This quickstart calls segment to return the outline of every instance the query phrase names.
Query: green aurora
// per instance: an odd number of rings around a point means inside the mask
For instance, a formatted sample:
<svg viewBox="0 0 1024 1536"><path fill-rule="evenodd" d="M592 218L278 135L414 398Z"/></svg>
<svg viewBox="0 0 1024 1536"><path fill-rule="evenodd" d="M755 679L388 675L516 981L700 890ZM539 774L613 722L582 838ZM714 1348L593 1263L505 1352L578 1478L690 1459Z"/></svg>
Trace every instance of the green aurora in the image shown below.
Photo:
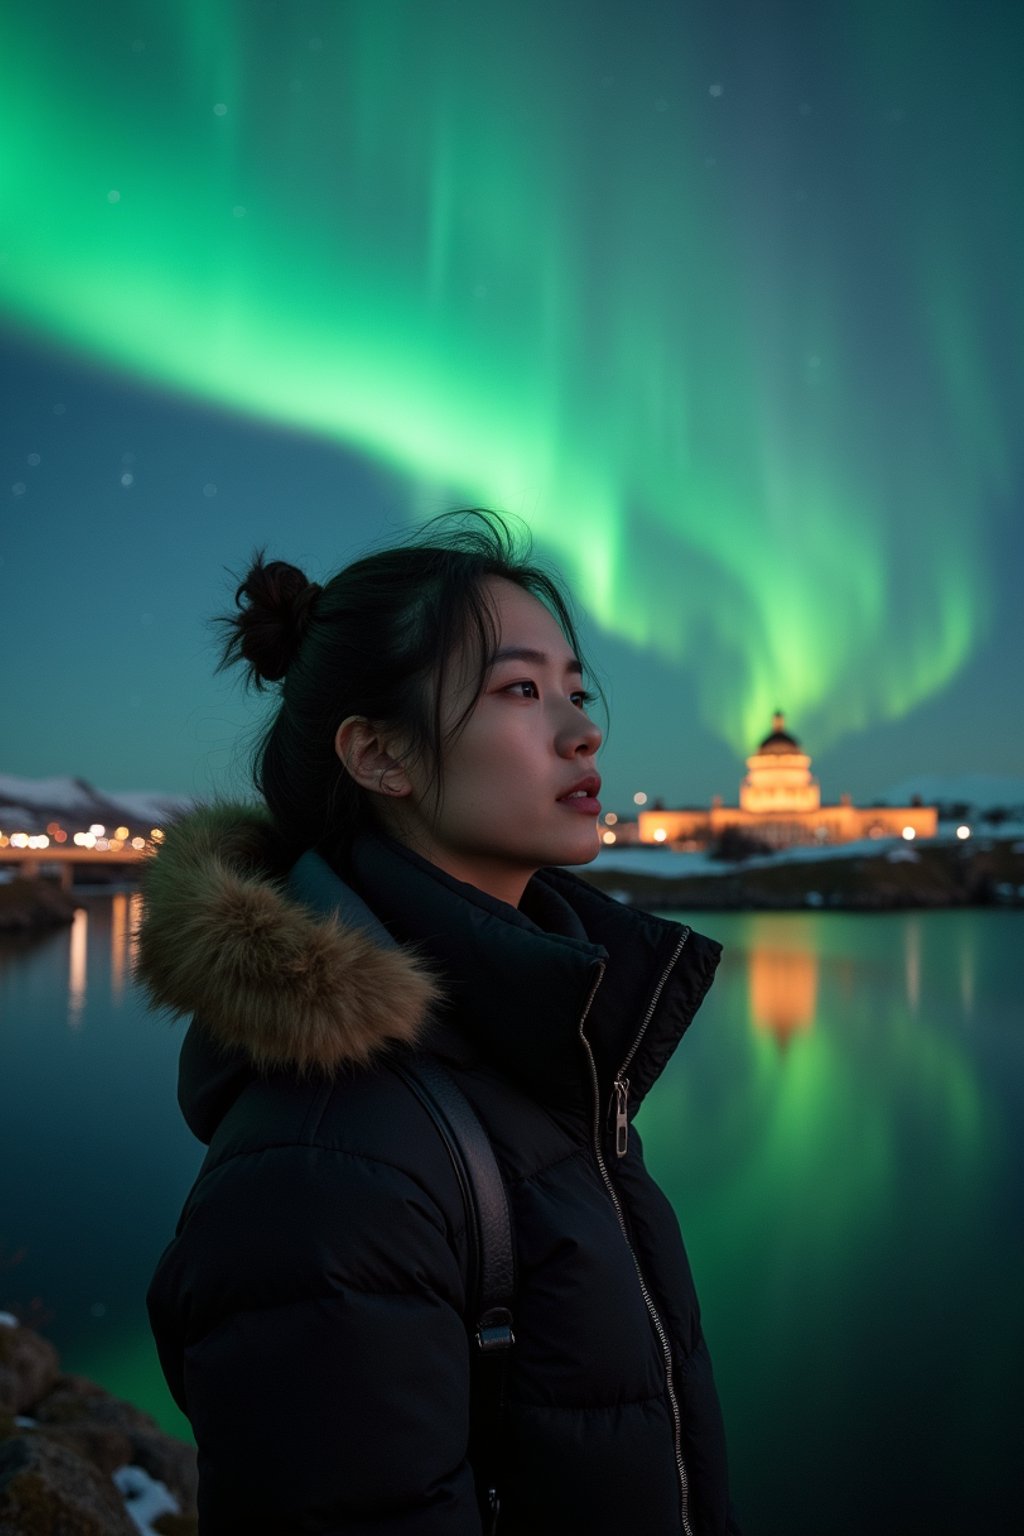
<svg viewBox="0 0 1024 1536"><path fill-rule="evenodd" d="M705 721L739 750L749 749L780 701L821 748L843 732L902 715L947 684L986 637L996 514L1010 492L1024 326L1017 260L1024 217L1004 189L1024 184L1016 66L1003 27L971 32L956 6L869 0L853 9L780 3L745 18L736 4L651 5L630 16L616 4L380 1L279 5L209 0L106 0L101 14L66 0L42 0L0 18L3 234L0 303L10 322L153 384L333 440L403 476L414 516L460 501L519 513L576 584L587 613L611 632L697 672Z"/></svg>

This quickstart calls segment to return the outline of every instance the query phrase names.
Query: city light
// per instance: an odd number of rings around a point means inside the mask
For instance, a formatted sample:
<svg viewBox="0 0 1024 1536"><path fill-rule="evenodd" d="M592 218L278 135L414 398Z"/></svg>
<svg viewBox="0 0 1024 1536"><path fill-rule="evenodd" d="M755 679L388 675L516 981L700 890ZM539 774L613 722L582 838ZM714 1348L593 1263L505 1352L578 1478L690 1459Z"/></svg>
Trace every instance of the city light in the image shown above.
<svg viewBox="0 0 1024 1536"><path fill-rule="evenodd" d="M100 838L104 836L106 830L104 825L96 823L91 825L89 828L89 833L95 838Z"/></svg>
<svg viewBox="0 0 1024 1536"><path fill-rule="evenodd" d="M617 814L613 812L607 812L604 818L605 821L608 826L613 826L617 824L618 820Z"/></svg>
<svg viewBox="0 0 1024 1536"><path fill-rule="evenodd" d="M645 805L647 803L648 797L646 793L641 791L634 794L633 799L635 804L639 806Z"/></svg>
<svg viewBox="0 0 1024 1536"><path fill-rule="evenodd" d="M959 840L967 840L971 835L971 828L965 824L960 824L956 830L956 835Z"/></svg>
<svg viewBox="0 0 1024 1536"><path fill-rule="evenodd" d="M164 839L164 834L162 830L158 828L152 828L150 834L150 836L153 841L160 844Z"/></svg>
<svg viewBox="0 0 1024 1536"><path fill-rule="evenodd" d="M905 826L902 830L902 836L904 840L910 841L914 840L916 833L914 828L910 826Z"/></svg>
<svg viewBox="0 0 1024 1536"><path fill-rule="evenodd" d="M659 843L663 843L667 838L667 832L664 828L660 827L653 832L654 840Z"/></svg>
<svg viewBox="0 0 1024 1536"><path fill-rule="evenodd" d="M137 855L146 852L148 839L140 835L132 836L128 827L119 827L108 836L102 831L98 831L100 824L94 823L89 831L68 832L59 823L50 822L45 833L18 831L7 833L0 831L0 849L41 851L51 849L56 853L57 847L66 843L80 849L115 855L130 850ZM164 834L158 829L153 829L153 841L162 842Z"/></svg>
<svg viewBox="0 0 1024 1536"><path fill-rule="evenodd" d="M616 840L617 840L615 832L607 830L602 833L602 842L607 845L615 844Z"/></svg>

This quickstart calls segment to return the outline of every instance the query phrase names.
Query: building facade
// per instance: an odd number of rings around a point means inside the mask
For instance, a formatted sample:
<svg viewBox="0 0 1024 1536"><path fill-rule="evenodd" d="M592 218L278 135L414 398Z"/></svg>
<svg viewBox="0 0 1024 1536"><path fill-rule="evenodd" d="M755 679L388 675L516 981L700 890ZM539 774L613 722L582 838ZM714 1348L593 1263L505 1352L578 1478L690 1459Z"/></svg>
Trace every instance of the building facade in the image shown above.
<svg viewBox="0 0 1024 1536"><path fill-rule="evenodd" d="M639 816L639 841L696 848L718 841L727 832L737 832L772 847L846 842L863 838L896 837L934 837L937 827L937 808L920 804L898 807L856 807L847 794L836 804L822 804L819 784L811 772L811 758L787 730L781 711L773 717L772 730L746 762L747 772L740 786L739 806L726 806L717 795L710 808L642 811Z"/></svg>

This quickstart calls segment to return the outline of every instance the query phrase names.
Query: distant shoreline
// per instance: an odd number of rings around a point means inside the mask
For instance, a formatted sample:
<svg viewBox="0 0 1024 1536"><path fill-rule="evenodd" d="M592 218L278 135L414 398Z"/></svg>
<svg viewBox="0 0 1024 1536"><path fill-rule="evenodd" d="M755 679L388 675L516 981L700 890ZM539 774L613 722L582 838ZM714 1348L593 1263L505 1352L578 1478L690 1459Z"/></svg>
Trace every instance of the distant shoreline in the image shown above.
<svg viewBox="0 0 1024 1536"><path fill-rule="evenodd" d="M39 876L31 878L17 878L0 884L0 934L34 933L44 929L70 925L73 920L76 903L73 892L64 891L55 880Z"/></svg>
<svg viewBox="0 0 1024 1536"><path fill-rule="evenodd" d="M759 859L723 866L721 871L687 873L662 863L662 850L649 849L650 873L643 872L632 859L627 869L599 862L578 872L598 888L637 907L652 910L805 910L881 911L967 907L1024 906L1024 843L1015 838L981 840L969 846L945 842L916 845L912 852L898 848L869 855L832 857Z"/></svg>
<svg viewBox="0 0 1024 1536"><path fill-rule="evenodd" d="M640 849L640 862L650 862L647 872L631 857L629 867L619 867L609 859L576 870L588 883L630 905L649 910L725 910L729 911L798 910L885 911L971 907L1024 907L1024 842L1017 837L978 840L969 846L940 842L917 845L912 852L901 848L854 856L836 851L835 857L756 859L692 873L678 871L670 850ZM0 882L0 935L33 934L71 924L76 906L85 898L125 889L125 881L62 889L55 880L43 876Z"/></svg>

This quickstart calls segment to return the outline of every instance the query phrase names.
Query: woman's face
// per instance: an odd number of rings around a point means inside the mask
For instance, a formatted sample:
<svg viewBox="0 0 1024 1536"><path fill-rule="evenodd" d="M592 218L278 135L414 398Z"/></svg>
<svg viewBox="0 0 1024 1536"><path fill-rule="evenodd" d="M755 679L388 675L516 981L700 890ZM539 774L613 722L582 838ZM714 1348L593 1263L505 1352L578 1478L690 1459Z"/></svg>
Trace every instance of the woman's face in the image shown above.
<svg viewBox="0 0 1024 1536"><path fill-rule="evenodd" d="M537 598L506 579L490 578L484 583L494 611L497 648L482 690L463 729L443 752L439 806L428 771L420 766L405 769L412 790L398 804L397 836L448 873L516 906L531 875L544 865L588 863L598 852L599 780L594 763L602 732L587 716L580 666L553 616ZM457 720L476 681L472 668L456 656L443 702L446 723Z"/></svg>

